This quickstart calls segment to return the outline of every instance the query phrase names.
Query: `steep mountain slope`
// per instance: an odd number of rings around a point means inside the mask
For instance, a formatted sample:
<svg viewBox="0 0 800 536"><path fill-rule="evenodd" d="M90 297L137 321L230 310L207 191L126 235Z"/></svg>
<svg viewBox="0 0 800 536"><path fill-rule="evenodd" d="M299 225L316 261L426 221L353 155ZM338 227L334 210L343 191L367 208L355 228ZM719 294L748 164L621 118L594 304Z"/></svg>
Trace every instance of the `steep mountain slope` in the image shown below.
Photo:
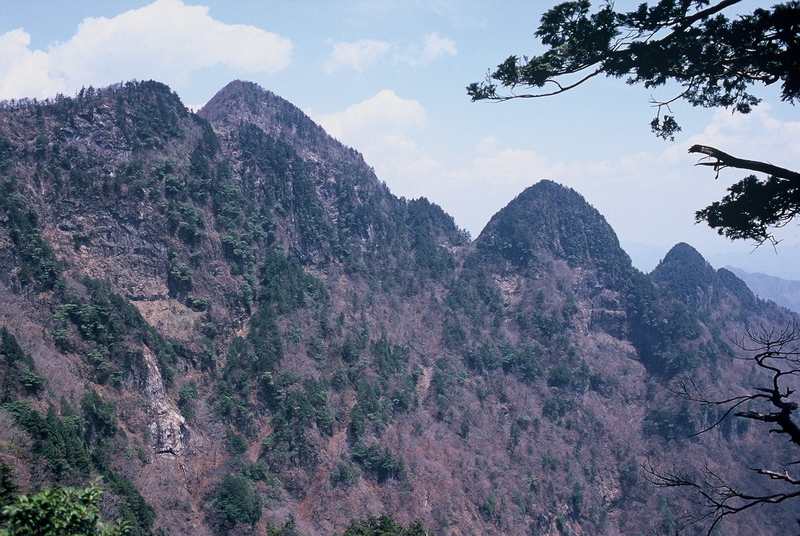
<svg viewBox="0 0 800 536"><path fill-rule="evenodd" d="M251 83L233 81L194 116L167 87L155 82L130 83L46 102L7 103L0 111L0 300L2 396L0 456L24 486L35 489L56 482L77 485L102 474L110 491L104 514L129 518L139 534L246 534L291 520L302 535L340 532L350 518L387 512L405 525L418 517L436 534L633 534L672 529L684 503L645 482L639 467L646 459L698 468L716 463L747 484L752 459L777 460L784 454L754 426L729 426L687 439L716 416L710 410L685 404L667 390L670 380L687 373L720 390L748 389L753 375L745 362L731 358L729 340L750 325L787 325L794 316L756 298L729 271L713 271L690 246L678 245L649 277L634 269L606 220L576 192L545 180L525 190L493 219L473 243L439 207L425 200L394 197L357 152L340 144L291 104ZM782 522L753 511L746 523L725 525L726 534L773 534Z"/></svg>

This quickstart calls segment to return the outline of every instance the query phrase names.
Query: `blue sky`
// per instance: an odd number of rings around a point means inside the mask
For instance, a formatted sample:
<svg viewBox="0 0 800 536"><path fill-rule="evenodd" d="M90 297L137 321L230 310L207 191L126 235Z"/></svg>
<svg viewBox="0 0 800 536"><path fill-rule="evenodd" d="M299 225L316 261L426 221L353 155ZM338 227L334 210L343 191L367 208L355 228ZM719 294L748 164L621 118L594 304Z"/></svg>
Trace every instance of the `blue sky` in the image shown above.
<svg viewBox="0 0 800 536"><path fill-rule="evenodd" d="M29 0L25 2L1 0L0 13L0 99L74 94L83 86L102 86L130 79L157 79L170 85L190 108L200 107L231 79L251 80L296 104L340 140L360 151L395 194L410 198L425 196L454 216L457 224L477 236L489 218L525 188L545 177L576 189L609 220L636 265L647 272L677 241L692 244L715 266L729 265L800 280L800 241L795 223L782 230L778 250L745 242L731 243L693 220L694 211L721 197L725 187L745 174L726 170L717 181L709 169L694 166L698 159L685 153L690 144L705 143L736 155L800 170L800 109L779 101L772 87L761 92L765 102L749 115L732 114L725 110L694 109L679 103L673 109L685 130L670 144L650 134L651 98L666 100L676 93L668 87L653 91L611 79L597 79L560 97L499 103L471 103L463 89L511 54L534 54L541 49L532 34L548 2L440 0L317 1L219 0ZM767 3L744 1L740 11ZM616 7L623 9L639 2L619 0Z"/></svg>

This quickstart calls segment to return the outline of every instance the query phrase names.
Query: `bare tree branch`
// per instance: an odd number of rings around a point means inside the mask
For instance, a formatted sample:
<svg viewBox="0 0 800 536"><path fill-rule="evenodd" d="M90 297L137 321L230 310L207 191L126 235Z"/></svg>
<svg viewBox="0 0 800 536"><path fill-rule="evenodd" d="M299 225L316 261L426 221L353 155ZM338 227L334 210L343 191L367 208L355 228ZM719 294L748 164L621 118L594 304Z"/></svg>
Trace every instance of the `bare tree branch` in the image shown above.
<svg viewBox="0 0 800 536"><path fill-rule="evenodd" d="M793 485L800 485L800 479L795 478L790 476L786 470L782 473L777 472L763 469L752 469L758 473L769 476L772 480L781 480Z"/></svg>
<svg viewBox="0 0 800 536"><path fill-rule="evenodd" d="M694 474L674 468L666 471L660 470L648 460L642 464L646 480L657 487L666 488L677 488L681 490L684 497L687 501L699 507L699 513L687 512L682 519L685 523L692 524L712 520L706 534L710 536L722 520L757 506L780 503L800 496L800 489L763 495L746 493L729 483L725 477L707 466L698 474ZM757 473L766 475L775 480L779 480L795 485L800 485L800 481L789 476L787 472L781 473L760 469L754 469Z"/></svg>
<svg viewBox="0 0 800 536"><path fill-rule="evenodd" d="M713 147L698 144L689 148L688 152L705 154L710 158L716 159L716 162L698 162L697 165L709 166L714 168L717 173L721 168L729 167L765 173L775 177L780 178L796 183L800 186L800 173L764 162L757 161L738 158Z"/></svg>
<svg viewBox="0 0 800 536"><path fill-rule="evenodd" d="M752 387L752 392L739 395L720 397L708 393L691 377L681 379L672 391L687 400L705 405L725 408L723 415L712 424L694 435L705 433L719 425L730 415L778 425L768 432L788 435L793 444L800 446L800 429L794 419L799 405L789 398L796 392L785 383L792 377L800 376L800 326L790 325L781 330L761 328L747 330L746 335L733 343L749 356L740 358L750 360L769 377L768 387ZM784 468L780 471L764 468L750 468L754 472L790 488L767 493L752 493L735 486L722 474L706 466L699 474L673 468L666 471L658 469L648 461L642 465L647 480L659 487L680 489L685 498L699 508L699 513L688 513L684 521L695 523L711 520L707 535L711 534L723 519L757 506L780 503L800 497L800 479ZM758 403L766 407L762 411L751 410L737 411L744 403Z"/></svg>

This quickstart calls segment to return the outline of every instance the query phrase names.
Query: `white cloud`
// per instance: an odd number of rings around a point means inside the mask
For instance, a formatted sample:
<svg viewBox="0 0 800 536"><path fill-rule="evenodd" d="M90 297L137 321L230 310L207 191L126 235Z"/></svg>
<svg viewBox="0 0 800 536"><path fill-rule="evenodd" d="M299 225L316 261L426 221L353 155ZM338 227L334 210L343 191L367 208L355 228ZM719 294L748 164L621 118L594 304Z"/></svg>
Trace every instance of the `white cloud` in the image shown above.
<svg viewBox="0 0 800 536"><path fill-rule="evenodd" d="M382 41L372 40L361 40L356 42L343 42L333 43L333 50L328 61L325 62L324 68L327 74L331 74L337 71L345 69L360 71L376 62L379 57L389 52L391 48L391 44Z"/></svg>
<svg viewBox="0 0 800 536"><path fill-rule="evenodd" d="M444 38L440 37L438 33L431 33L424 37L422 46L414 45L409 46L403 54L398 54L395 59L407 63L412 66L429 64L443 55L448 55L453 56L457 54L455 43L452 39Z"/></svg>
<svg viewBox="0 0 800 536"><path fill-rule="evenodd" d="M0 98L17 98L33 96L48 96L58 92L53 90L54 83L48 73L49 60L47 54L40 51L29 51L30 35L20 28L0 35Z"/></svg>
<svg viewBox="0 0 800 536"><path fill-rule="evenodd" d="M362 152L367 163L374 167L379 178L385 180L395 194L412 198L425 196L444 207L458 222L474 233L498 210L517 194L542 178L550 177L565 166L552 163L546 158L532 150L501 148L497 140L491 137L481 140L474 149L454 156L446 146L443 152L423 141L427 117L426 109L418 101L401 98L391 90L384 90L373 97L334 114L314 116L315 120L331 135ZM460 160L466 154L472 155L466 160Z"/></svg>
<svg viewBox="0 0 800 536"><path fill-rule="evenodd" d="M371 98L353 105L338 113L316 116L315 120L325 128L327 132L341 141L362 151L367 151L369 146L376 146L390 144L407 144L411 141L406 134L409 130L424 126L427 120L425 108L415 100L403 99L390 90L383 90Z"/></svg>
<svg viewBox="0 0 800 536"><path fill-rule="evenodd" d="M330 43L333 48L329 58L324 65L324 70L328 75L343 70L350 70L361 71L377 63L379 59L395 49L400 48L395 44L377 40L366 39L353 42L344 42ZM408 45L403 52L396 52L393 58L395 62L405 63L411 66L426 65L445 55L454 56L457 52L454 40L440 37L438 33L432 33L424 36L422 44L416 44Z"/></svg>
<svg viewBox="0 0 800 536"><path fill-rule="evenodd" d="M398 196L417 197L430 194L420 177L441 177L447 175L442 163L430 153L430 148L417 141L417 134L422 133L427 123L427 111L418 101L400 98L394 91L384 90L369 99L351 106L339 113L312 116L327 132L344 143L357 149L363 154L367 163L375 167L379 179L387 181Z"/></svg>
<svg viewBox="0 0 800 536"><path fill-rule="evenodd" d="M248 73L275 72L290 64L292 44L288 39L252 26L224 24L211 18L205 6L186 6L179 0L158 0L148 6L129 11L113 18L87 18L80 24L76 33L69 41L52 45L47 51L29 49L30 35L19 29L0 36L0 98L47 97L59 92L70 94L87 85L100 86L133 78L160 80L174 87L185 81L191 73L199 69L222 65Z"/></svg>
<svg viewBox="0 0 800 536"><path fill-rule="evenodd" d="M484 154L473 159L470 166L472 181L479 181L497 188L513 188L519 192L539 179L553 175L555 169L550 161L546 158L532 150L507 149L499 149L495 147L486 147L490 143L497 144L496 140L487 139L480 142L478 147Z"/></svg>

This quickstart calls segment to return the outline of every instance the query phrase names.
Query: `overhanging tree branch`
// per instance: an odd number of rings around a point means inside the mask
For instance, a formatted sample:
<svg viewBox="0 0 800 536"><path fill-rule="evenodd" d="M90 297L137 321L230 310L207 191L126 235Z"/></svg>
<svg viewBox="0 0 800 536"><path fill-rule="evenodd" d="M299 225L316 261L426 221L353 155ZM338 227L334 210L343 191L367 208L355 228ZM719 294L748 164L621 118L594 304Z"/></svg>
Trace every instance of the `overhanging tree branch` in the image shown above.
<svg viewBox="0 0 800 536"><path fill-rule="evenodd" d="M522 94L496 95L488 99L499 102L521 98L536 98L554 96L570 90L582 84L588 80L602 73L602 69L598 69L593 72L585 76L581 79L567 86L562 86L557 80L547 80L546 83L551 83L556 85L559 88L553 92L532 94L528 93Z"/></svg>
<svg viewBox="0 0 800 536"><path fill-rule="evenodd" d="M704 10L699 11L692 15L685 18L678 27L668 38L674 35L679 31L682 31L699 21L704 20L720 12L729 7L741 2L741 0L724 0L718 4L710 7Z"/></svg>
<svg viewBox="0 0 800 536"><path fill-rule="evenodd" d="M800 447L800 428L794 420L799 405L791 399L796 391L785 384L787 379L800 375L800 327L792 324L778 334L773 330L748 330L745 338L735 341L736 346L746 352L753 354L748 360L752 360L756 366L770 375L770 387L754 387L752 393L719 399L715 399L702 393L692 378L684 378L678 381L678 388L672 391L687 400L709 406L717 406L727 408L722 418L704 432L717 425L735 409L746 402L767 402L774 411L769 412L748 410L734 413L735 416L779 425L770 432L787 435L794 444Z"/></svg>
<svg viewBox="0 0 800 536"><path fill-rule="evenodd" d="M739 158L731 155L713 147L696 144L689 148L688 153L698 153L707 155L707 157L716 159L716 162L699 162L695 165L708 166L712 167L716 171L727 167L759 172L765 173L772 176L789 181L800 186L800 173L764 162Z"/></svg>
<svg viewBox="0 0 800 536"><path fill-rule="evenodd" d="M764 162L738 158L713 147L702 145L695 145L688 149L690 153L705 154L713 162L698 162L698 165L711 166L718 175L722 168L735 168L769 174L766 179L759 179L753 174L728 187L728 194L695 214L696 221L706 223L720 234L732 239L753 239L758 246L768 241L774 245L778 243L772 233L773 229L783 227L794 219L800 212L800 173Z"/></svg>
<svg viewBox="0 0 800 536"><path fill-rule="evenodd" d="M572 0L557 5L543 14L535 34L547 48L542 54L529 57L510 56L481 82L470 84L466 91L473 101L490 100L500 101L556 95L577 87L599 74L617 78L627 77L628 83L653 88L673 82L683 87L679 97L694 106L709 107L728 107L746 114L761 100L749 92L752 85L782 82L781 98L793 102L800 94L800 2L793 0L764 9L756 9L751 13L729 17L722 13L742 0L660 0L653 5L643 4L631 12L615 11L613 3L608 1L592 14L590 0ZM658 122L653 129L657 135L669 139L680 129L671 116L665 124ZM557 83L558 91L545 91L544 85ZM509 88L510 93L503 93L500 88ZM575 75L581 76L575 81L569 81Z"/></svg>

